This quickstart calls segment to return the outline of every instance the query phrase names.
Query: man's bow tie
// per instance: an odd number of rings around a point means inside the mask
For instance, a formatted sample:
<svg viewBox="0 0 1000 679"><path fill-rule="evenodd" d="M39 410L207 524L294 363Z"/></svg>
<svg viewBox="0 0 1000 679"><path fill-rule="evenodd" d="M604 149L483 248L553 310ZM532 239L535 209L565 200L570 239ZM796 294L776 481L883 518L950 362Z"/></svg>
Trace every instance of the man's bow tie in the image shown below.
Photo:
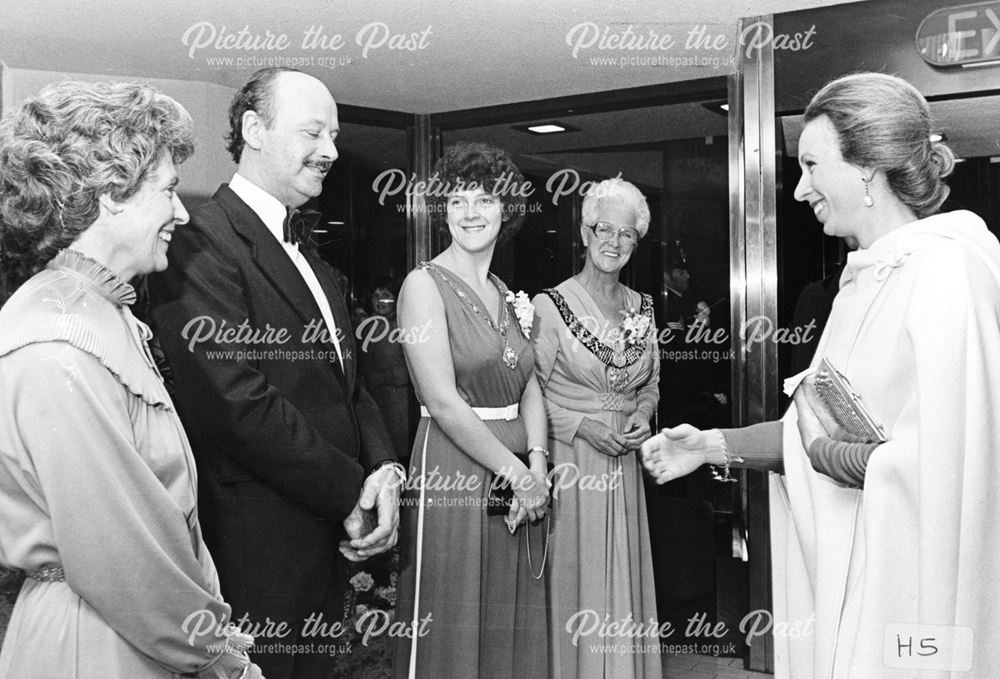
<svg viewBox="0 0 1000 679"><path fill-rule="evenodd" d="M289 208L283 223L283 238L285 242L305 245L309 244L312 234L322 215L319 211L307 209L302 210Z"/></svg>

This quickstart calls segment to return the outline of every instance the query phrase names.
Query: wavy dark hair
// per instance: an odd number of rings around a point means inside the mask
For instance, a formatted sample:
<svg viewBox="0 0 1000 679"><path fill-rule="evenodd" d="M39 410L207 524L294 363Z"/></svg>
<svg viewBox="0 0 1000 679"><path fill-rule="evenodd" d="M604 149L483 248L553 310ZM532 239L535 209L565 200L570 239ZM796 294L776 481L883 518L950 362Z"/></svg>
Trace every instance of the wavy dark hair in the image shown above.
<svg viewBox="0 0 1000 679"><path fill-rule="evenodd" d="M952 172L955 162L954 152L943 143L930 141L931 117L927 101L915 87L901 78L881 73L863 72L840 77L825 85L812 99L805 112L804 119L806 123L823 116L829 120L839 135L841 155L847 162L884 172L889 186L898 198L911 209L918 218L924 218L937 212L949 195L949 188L943 180Z"/></svg>
<svg viewBox="0 0 1000 679"><path fill-rule="evenodd" d="M452 191L474 188L480 188L488 193L493 193L496 187L501 204L503 224L498 238L501 242L513 236L523 223L525 200L521 190L525 181L523 176L508 154L500 148L485 143L460 143L448 148L435 165L426 196L427 208L430 212L432 223L444 232L448 232L446 209L448 196Z"/></svg>
<svg viewBox="0 0 1000 679"><path fill-rule="evenodd" d="M67 81L47 86L0 122L0 303L96 221L99 214L99 198L106 194L118 203L130 199L154 172L166 153L179 165L193 153L192 121L186 110L174 100L151 87L133 83L90 83Z"/></svg>

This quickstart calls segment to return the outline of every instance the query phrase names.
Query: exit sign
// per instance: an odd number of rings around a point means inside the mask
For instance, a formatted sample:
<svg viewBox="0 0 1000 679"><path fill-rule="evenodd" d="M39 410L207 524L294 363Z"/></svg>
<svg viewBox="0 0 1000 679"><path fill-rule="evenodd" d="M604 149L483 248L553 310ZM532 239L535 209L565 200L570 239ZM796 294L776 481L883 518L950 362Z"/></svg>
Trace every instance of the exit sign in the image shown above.
<svg viewBox="0 0 1000 679"><path fill-rule="evenodd" d="M944 8L934 11L924 19L917 30L916 41L919 53L926 62L937 67L961 66L966 67L986 65L992 63L1000 63L1000 1L990 1Z"/></svg>

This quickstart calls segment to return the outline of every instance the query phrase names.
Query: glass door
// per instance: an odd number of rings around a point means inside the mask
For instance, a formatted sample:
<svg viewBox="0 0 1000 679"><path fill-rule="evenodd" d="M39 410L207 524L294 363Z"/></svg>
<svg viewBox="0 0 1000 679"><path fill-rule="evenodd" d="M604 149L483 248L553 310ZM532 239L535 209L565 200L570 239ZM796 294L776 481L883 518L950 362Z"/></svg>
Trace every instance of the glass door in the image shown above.
<svg viewBox="0 0 1000 679"><path fill-rule="evenodd" d="M318 204L325 218L316 231L320 254L337 270L351 315L358 356L359 378L379 406L397 456L405 465L408 461L418 418L417 407L400 343L392 340L399 288L407 272L408 212L405 191L401 188L410 174L407 127L412 124L414 116L340 106L341 130L337 144L340 155L328 175Z"/></svg>

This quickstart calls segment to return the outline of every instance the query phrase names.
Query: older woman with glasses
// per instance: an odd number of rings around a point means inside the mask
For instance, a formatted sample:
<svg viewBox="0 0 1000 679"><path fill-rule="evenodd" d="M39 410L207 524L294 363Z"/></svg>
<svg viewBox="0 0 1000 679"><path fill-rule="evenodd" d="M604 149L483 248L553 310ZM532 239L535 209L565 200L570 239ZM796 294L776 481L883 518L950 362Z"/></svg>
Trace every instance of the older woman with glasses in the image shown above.
<svg viewBox="0 0 1000 679"><path fill-rule="evenodd" d="M651 557L641 467L634 453L650 434L650 423L658 404L659 357L656 348L652 296L634 291L619 282L620 273L649 227L650 213L645 198L633 184L616 178L597 183L584 198L580 234L587 252L581 272L535 297L536 319L533 330L537 374L542 387L548 419L551 462L555 463L550 582L552 673L554 677L660 678L662 658L655 652L643 653L642 640L629 635L628 620L640 623L656 616ZM596 623L620 623L620 636L588 635ZM605 654L595 646L620 643L637 652Z"/></svg>

